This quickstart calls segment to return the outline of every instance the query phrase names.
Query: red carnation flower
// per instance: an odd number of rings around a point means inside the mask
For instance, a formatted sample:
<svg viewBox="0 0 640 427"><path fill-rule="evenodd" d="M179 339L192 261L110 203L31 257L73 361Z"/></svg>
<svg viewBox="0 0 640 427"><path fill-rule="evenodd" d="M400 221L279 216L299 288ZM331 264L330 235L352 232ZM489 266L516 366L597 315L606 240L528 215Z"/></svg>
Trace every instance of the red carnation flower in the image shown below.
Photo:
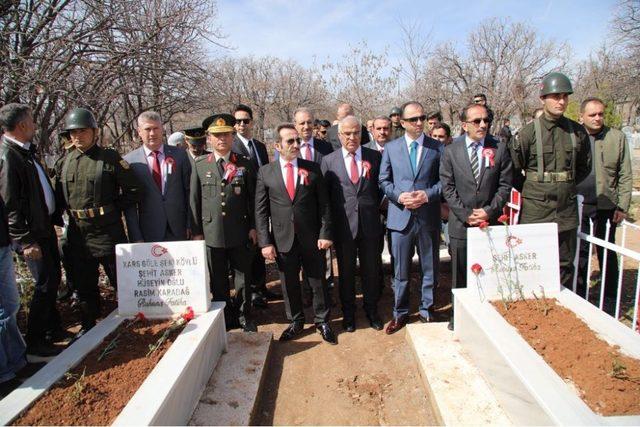
<svg viewBox="0 0 640 427"><path fill-rule="evenodd" d="M487 230L489 226L489 223L487 221L483 221L479 224L479 228L482 230Z"/></svg>
<svg viewBox="0 0 640 427"><path fill-rule="evenodd" d="M503 225L508 225L509 221L509 216L505 214L503 214L498 218L498 222L505 224Z"/></svg>
<svg viewBox="0 0 640 427"><path fill-rule="evenodd" d="M476 276L480 274L483 270L482 266L480 264L476 263L471 266L471 270Z"/></svg>

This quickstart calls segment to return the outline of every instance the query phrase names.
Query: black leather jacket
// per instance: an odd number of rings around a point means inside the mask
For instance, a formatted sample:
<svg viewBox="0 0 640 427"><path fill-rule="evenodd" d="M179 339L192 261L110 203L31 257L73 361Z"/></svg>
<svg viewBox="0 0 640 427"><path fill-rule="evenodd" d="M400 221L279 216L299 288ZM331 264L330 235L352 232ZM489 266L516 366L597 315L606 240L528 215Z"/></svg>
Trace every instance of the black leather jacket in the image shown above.
<svg viewBox="0 0 640 427"><path fill-rule="evenodd" d="M58 209L50 217L44 197L36 167L33 162L30 152L3 138L0 144L0 197L4 202L5 213L8 220L9 235L11 239L23 246L38 242L40 239L55 237L53 225L62 225L62 219Z"/></svg>

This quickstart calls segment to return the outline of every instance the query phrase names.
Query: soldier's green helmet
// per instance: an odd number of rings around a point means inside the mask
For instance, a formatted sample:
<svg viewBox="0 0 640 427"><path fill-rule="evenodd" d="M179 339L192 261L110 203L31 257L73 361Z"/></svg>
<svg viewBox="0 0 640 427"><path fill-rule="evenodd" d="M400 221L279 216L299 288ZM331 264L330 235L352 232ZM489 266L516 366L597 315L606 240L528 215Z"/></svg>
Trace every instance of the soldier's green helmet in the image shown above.
<svg viewBox="0 0 640 427"><path fill-rule="evenodd" d="M94 129L98 128L97 123L94 116L90 110L82 108L75 108L69 112L65 118L65 126L64 130L69 131L75 129L82 129L89 128Z"/></svg>
<svg viewBox="0 0 640 427"><path fill-rule="evenodd" d="M393 107L390 112L389 116L397 115L401 115L402 114L402 110L398 107Z"/></svg>
<svg viewBox="0 0 640 427"><path fill-rule="evenodd" d="M543 79L540 88L540 96L544 96L550 94L563 93L572 94L573 92L571 82L567 76L561 73L557 72L553 72L546 75Z"/></svg>

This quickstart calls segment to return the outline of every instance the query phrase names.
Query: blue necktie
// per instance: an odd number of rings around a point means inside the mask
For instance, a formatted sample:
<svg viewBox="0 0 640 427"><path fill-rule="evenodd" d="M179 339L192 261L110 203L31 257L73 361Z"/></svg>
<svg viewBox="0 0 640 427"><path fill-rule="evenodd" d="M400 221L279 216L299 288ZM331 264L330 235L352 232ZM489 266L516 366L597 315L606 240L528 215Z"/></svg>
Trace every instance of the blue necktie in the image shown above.
<svg viewBox="0 0 640 427"><path fill-rule="evenodd" d="M410 149L409 153L410 157L410 161L412 169L414 175L415 177L417 166L417 145L418 147L417 141L412 141L410 145Z"/></svg>

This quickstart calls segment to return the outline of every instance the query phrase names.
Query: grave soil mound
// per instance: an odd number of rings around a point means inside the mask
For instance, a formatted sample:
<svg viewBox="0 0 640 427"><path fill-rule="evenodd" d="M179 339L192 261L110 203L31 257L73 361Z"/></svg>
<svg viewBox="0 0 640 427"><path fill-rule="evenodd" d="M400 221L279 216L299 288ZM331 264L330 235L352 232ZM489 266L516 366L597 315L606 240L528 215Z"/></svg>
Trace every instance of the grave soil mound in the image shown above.
<svg viewBox="0 0 640 427"><path fill-rule="evenodd" d="M580 396L594 412L605 416L622 415L640 415L640 360L622 354L618 346L612 346L602 339L571 311L557 303L555 299L525 300L510 303L507 310L501 301L494 301L493 305L498 311L567 383L578 392Z"/></svg>
<svg viewBox="0 0 640 427"><path fill-rule="evenodd" d="M151 344L155 344L167 327L171 324L172 320L138 322L130 326L126 320L95 349L86 356L70 373L55 384L29 409L20 417L14 421L14 425L108 425L112 423L138 389L181 331L181 327L172 332L167 340L153 353L145 358ZM118 339L117 347L99 362L98 359L104 349L122 329L123 332Z"/></svg>

